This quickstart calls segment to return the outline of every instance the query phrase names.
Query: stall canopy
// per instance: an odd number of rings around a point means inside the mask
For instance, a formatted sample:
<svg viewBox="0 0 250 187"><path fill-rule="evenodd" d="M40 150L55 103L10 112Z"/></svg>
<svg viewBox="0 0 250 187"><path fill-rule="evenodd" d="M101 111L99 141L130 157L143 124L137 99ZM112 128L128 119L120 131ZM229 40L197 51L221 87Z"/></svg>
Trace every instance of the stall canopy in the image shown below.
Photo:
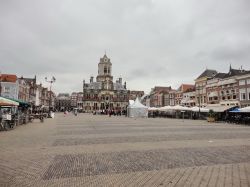
<svg viewBox="0 0 250 187"><path fill-rule="evenodd" d="M148 107L147 107L140 103L139 99L137 98L136 98L135 102L132 104L128 106L128 117L148 117Z"/></svg>
<svg viewBox="0 0 250 187"><path fill-rule="evenodd" d="M159 111L167 112L168 111L172 110L172 107L170 106L164 106L160 108L159 107Z"/></svg>
<svg viewBox="0 0 250 187"><path fill-rule="evenodd" d="M175 106L174 107L173 105L172 110L179 111L190 111L190 108L178 105Z"/></svg>
<svg viewBox="0 0 250 187"><path fill-rule="evenodd" d="M236 108L230 111L228 112L236 113L240 112L240 109L238 108Z"/></svg>
<svg viewBox="0 0 250 187"><path fill-rule="evenodd" d="M230 109L236 107L234 106L206 106L205 109L212 110L215 112L222 113L220 112L224 112Z"/></svg>
<svg viewBox="0 0 250 187"><path fill-rule="evenodd" d="M206 113L204 112L209 112L209 109L204 108L200 108L196 106L195 106L191 108L190 108L192 112L200 112L198 111L203 112Z"/></svg>
<svg viewBox="0 0 250 187"><path fill-rule="evenodd" d="M19 104L19 103L9 99L2 97L0 97L0 106L18 106Z"/></svg>
<svg viewBox="0 0 250 187"><path fill-rule="evenodd" d="M242 108L241 107L240 112L250 113L250 106Z"/></svg>
<svg viewBox="0 0 250 187"><path fill-rule="evenodd" d="M150 107L149 106L148 111L156 111L160 109L155 107L154 107Z"/></svg>
<svg viewBox="0 0 250 187"><path fill-rule="evenodd" d="M21 100L15 99L11 99L13 98L9 99L15 102L19 103L19 106L24 107L29 107L30 105L30 104Z"/></svg>
<svg viewBox="0 0 250 187"><path fill-rule="evenodd" d="M242 108L236 108L230 111L230 112L235 113L250 113L250 106Z"/></svg>

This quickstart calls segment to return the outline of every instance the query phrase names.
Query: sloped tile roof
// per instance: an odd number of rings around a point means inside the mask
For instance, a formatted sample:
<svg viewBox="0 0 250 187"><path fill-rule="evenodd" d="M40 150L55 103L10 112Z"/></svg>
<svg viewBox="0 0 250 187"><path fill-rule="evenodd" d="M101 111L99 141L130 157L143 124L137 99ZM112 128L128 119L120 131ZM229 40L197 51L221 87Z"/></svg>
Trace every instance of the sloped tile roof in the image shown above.
<svg viewBox="0 0 250 187"><path fill-rule="evenodd" d="M13 74L1 74L0 77L1 81L4 82L16 82L17 80L17 76Z"/></svg>
<svg viewBox="0 0 250 187"><path fill-rule="evenodd" d="M216 70L206 69L197 79L204 77L210 77L210 78L214 77L217 73L217 71Z"/></svg>

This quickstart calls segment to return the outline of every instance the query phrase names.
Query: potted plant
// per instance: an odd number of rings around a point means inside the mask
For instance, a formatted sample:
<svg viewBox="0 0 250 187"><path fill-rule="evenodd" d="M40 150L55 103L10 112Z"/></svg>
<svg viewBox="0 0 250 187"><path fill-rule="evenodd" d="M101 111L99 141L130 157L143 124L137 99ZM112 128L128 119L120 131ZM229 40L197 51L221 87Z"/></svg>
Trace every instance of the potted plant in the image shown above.
<svg viewBox="0 0 250 187"><path fill-rule="evenodd" d="M210 109L208 113L207 121L210 122L215 122L215 116L216 116L214 111Z"/></svg>

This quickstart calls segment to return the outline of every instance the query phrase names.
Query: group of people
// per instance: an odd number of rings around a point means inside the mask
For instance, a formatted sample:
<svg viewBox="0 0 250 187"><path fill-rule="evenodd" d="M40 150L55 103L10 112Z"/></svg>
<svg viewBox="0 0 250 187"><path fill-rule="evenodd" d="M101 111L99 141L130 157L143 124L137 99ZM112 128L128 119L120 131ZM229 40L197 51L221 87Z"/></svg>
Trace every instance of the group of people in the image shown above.
<svg viewBox="0 0 250 187"><path fill-rule="evenodd" d="M99 114L102 115L109 115L111 118L112 114L113 116L117 116L126 115L126 110L116 110L110 109L112 110L103 110L93 111L93 115Z"/></svg>
<svg viewBox="0 0 250 187"><path fill-rule="evenodd" d="M77 109L73 109L72 112L76 117L78 114L78 110ZM69 111L68 113L68 110L65 110L64 113L64 117L68 115Z"/></svg>

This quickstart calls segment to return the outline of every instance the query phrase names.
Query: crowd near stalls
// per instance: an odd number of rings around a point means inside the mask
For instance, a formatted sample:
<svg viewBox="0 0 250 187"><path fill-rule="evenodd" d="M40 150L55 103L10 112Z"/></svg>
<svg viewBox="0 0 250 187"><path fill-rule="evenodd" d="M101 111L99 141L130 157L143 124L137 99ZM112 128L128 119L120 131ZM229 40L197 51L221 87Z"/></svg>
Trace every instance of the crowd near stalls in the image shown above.
<svg viewBox="0 0 250 187"><path fill-rule="evenodd" d="M38 119L43 123L44 113L40 112L43 110L38 110L37 108L35 112L32 108L30 104L26 102L20 100L1 97L0 98L0 130L9 130L14 128L18 125L22 125L32 121L37 118Z"/></svg>
<svg viewBox="0 0 250 187"><path fill-rule="evenodd" d="M8 130L15 127L16 123L16 118L15 116L17 109L19 105L19 103L2 97L0 97L0 130Z"/></svg>
<svg viewBox="0 0 250 187"><path fill-rule="evenodd" d="M178 105L176 106L166 106L158 108L154 107L149 107L148 109L149 113L148 116L153 118L158 117L164 117L184 119L205 119L209 121L209 122L220 121L224 121L229 123L250 124L250 108L249 106L244 108L239 108L235 106L234 107L230 106L212 106L214 107L209 106L202 108L196 107L198 106L190 107L186 107Z"/></svg>
<svg viewBox="0 0 250 187"><path fill-rule="evenodd" d="M243 124L241 123L246 124L250 124L250 106L242 108L236 108L233 110L231 110L227 116L226 121L234 123Z"/></svg>

